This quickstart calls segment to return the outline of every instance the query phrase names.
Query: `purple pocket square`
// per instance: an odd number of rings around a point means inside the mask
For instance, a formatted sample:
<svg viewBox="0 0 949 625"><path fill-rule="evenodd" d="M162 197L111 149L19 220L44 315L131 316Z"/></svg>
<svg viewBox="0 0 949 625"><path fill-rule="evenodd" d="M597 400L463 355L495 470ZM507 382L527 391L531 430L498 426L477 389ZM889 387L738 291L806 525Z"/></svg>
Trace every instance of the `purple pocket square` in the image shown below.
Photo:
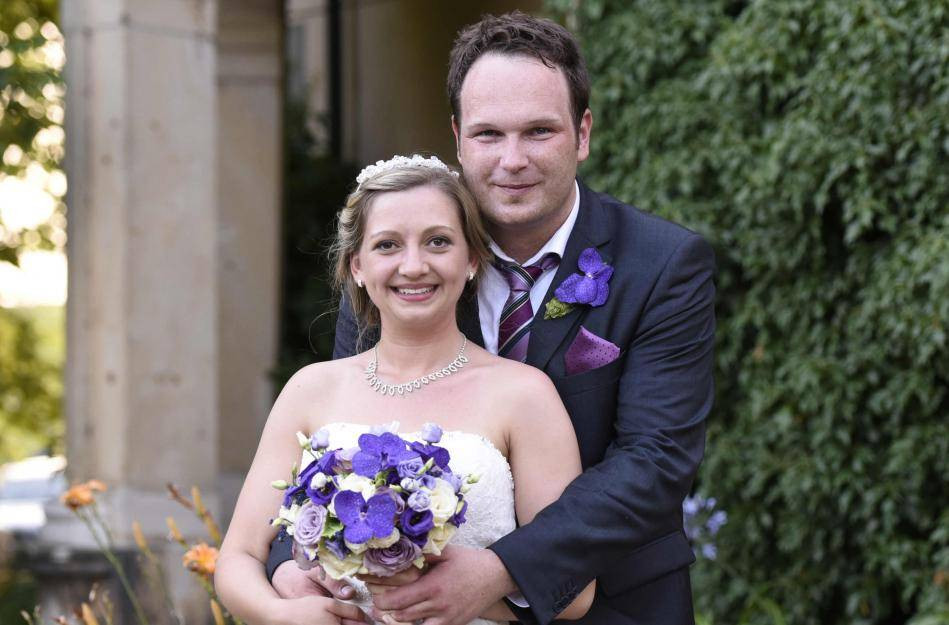
<svg viewBox="0 0 949 625"><path fill-rule="evenodd" d="M601 367L617 359L620 353L620 348L611 342L596 335L581 326L579 332L565 354L565 367L567 375L573 375Z"/></svg>

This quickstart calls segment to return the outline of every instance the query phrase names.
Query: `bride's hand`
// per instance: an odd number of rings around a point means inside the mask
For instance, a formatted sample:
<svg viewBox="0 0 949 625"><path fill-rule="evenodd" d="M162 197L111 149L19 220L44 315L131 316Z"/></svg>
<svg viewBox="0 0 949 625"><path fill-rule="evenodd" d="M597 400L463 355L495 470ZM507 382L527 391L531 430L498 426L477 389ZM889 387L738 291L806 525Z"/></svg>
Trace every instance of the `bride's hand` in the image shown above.
<svg viewBox="0 0 949 625"><path fill-rule="evenodd" d="M313 595L290 599L279 599L275 605L272 616L274 625L366 625L365 614L356 606L340 602L332 598Z"/></svg>

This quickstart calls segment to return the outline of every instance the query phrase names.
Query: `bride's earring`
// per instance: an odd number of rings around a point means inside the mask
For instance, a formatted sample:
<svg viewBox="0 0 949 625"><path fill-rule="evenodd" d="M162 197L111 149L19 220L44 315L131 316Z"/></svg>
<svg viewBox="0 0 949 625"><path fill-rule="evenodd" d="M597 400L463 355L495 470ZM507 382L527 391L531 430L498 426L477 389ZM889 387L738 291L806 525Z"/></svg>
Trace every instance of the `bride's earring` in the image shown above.
<svg viewBox="0 0 949 625"><path fill-rule="evenodd" d="M473 280L475 276L475 272L473 271L469 271L467 279L468 279L468 282L474 281Z"/></svg>
<svg viewBox="0 0 949 625"><path fill-rule="evenodd" d="M356 282L358 288L363 288L363 283L361 279L357 279Z"/></svg>

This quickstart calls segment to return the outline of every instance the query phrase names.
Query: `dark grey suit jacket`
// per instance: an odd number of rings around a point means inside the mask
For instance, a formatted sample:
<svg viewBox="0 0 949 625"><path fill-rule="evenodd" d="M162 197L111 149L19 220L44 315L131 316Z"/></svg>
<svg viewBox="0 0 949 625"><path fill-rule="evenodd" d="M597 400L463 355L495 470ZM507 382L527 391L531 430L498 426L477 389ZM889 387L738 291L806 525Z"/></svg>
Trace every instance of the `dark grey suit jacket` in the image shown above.
<svg viewBox="0 0 949 625"><path fill-rule="evenodd" d="M713 401L714 260L711 248L695 233L591 190L581 183L579 214L545 304L565 277L578 271L577 260L584 248L595 247L604 261L614 267L608 301L601 307L578 306L563 318L544 320L544 305L535 314L526 361L550 375L570 415L577 435L584 472L568 486L561 498L540 512L534 520L491 545L530 604L530 610L516 609L521 622L549 623L595 577L598 585L594 606L579 624L688 624L694 622L688 568L695 559L683 531L681 505L690 488L704 453L705 421ZM565 375L564 354L581 327L620 346L620 358L600 368L569 376ZM343 304L337 327L334 358L352 355L377 338L368 332L357 347L357 329L351 310ZM459 326L470 340L483 344L475 297L467 297L459 307Z"/></svg>

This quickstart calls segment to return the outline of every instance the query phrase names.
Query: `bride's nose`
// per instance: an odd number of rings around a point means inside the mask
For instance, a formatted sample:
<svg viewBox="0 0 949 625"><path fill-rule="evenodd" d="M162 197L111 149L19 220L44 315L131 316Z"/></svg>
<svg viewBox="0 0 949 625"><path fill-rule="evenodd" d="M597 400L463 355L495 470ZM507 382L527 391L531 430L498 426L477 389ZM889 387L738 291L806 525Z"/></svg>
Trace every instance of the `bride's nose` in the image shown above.
<svg viewBox="0 0 949 625"><path fill-rule="evenodd" d="M416 277L424 275L428 272L428 266L420 250L408 247L403 255L399 268L400 274L406 277Z"/></svg>

